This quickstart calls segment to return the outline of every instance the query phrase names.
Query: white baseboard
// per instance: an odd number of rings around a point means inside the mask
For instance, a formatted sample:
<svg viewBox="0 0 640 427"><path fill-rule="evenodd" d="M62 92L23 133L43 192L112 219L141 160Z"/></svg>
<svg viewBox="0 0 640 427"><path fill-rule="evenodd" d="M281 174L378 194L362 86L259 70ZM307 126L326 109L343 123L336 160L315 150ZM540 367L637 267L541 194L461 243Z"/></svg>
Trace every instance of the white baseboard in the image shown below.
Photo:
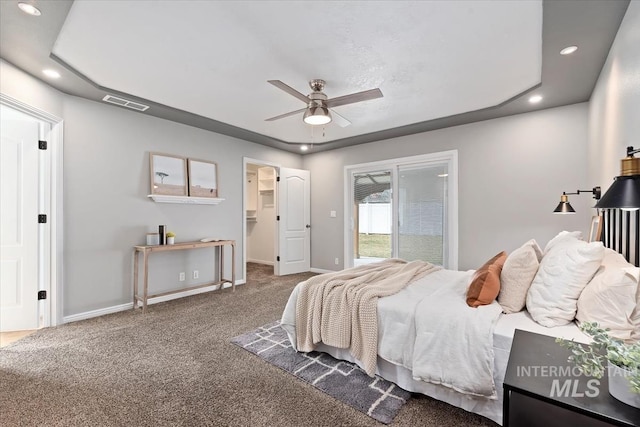
<svg viewBox="0 0 640 427"><path fill-rule="evenodd" d="M130 303L122 304L115 306L99 309L81 313L76 314L63 317L63 323L68 323L92 318L114 313L129 310L133 308L133 304L131 301Z"/></svg>
<svg viewBox="0 0 640 427"><path fill-rule="evenodd" d="M335 270L330 270L314 268L312 268L311 267L310 272L322 274L327 273L333 273L337 271Z"/></svg>
<svg viewBox="0 0 640 427"><path fill-rule="evenodd" d="M274 262L272 261L268 261L252 259L247 259L247 262L256 263L265 265L269 265L273 266L274 264Z"/></svg>
<svg viewBox="0 0 640 427"><path fill-rule="evenodd" d="M115 306L80 313L63 317L63 323L68 323L83 320L123 311L130 310L134 307L132 302L130 303L122 304ZM149 299L147 303L149 305L198 294L217 290L218 284L206 287L182 292ZM246 280L236 280L236 286L241 285L246 283ZM222 288L227 288L231 287L231 283L224 283ZM141 307L140 301L137 307Z"/></svg>

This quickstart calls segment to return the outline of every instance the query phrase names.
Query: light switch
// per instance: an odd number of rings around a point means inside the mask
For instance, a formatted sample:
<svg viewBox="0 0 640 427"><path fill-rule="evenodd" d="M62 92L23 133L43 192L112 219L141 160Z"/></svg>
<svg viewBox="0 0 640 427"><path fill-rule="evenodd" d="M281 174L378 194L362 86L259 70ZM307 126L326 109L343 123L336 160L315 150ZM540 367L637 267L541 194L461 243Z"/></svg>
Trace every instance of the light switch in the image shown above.
<svg viewBox="0 0 640 427"><path fill-rule="evenodd" d="M336 211L332 211L334 210L330 211L330 217L335 218L336 218Z"/></svg>

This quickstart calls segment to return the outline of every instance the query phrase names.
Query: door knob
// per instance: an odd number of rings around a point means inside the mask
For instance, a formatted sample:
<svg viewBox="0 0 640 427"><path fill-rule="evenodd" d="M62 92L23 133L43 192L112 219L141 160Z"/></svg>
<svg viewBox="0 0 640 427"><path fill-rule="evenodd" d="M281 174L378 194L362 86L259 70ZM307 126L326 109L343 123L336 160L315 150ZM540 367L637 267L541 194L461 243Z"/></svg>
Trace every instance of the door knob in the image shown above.
<svg viewBox="0 0 640 427"><path fill-rule="evenodd" d="M308 224L307 223L306 228L310 229L308 228L311 228L310 224Z"/></svg>

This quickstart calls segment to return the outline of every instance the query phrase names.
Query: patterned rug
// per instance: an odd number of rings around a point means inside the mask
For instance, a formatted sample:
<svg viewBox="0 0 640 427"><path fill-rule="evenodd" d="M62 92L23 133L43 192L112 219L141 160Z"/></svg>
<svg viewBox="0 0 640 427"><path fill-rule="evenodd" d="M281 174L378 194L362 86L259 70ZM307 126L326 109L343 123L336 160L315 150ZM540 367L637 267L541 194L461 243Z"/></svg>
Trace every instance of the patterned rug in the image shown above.
<svg viewBox="0 0 640 427"><path fill-rule="evenodd" d="M392 383L377 376L374 378L370 377L355 364L335 359L327 354L318 352L302 353L296 352L291 346L286 333L280 326L280 322L273 322L243 335L233 338L231 342L258 356L264 360L280 368L340 401L356 409L385 424L390 423L412 394Z"/></svg>

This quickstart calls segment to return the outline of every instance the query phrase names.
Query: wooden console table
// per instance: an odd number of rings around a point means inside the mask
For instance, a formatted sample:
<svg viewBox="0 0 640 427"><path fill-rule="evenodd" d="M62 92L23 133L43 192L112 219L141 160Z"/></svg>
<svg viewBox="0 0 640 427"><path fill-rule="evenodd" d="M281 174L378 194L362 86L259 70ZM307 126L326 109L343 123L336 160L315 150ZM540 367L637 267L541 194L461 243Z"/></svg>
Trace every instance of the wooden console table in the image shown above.
<svg viewBox="0 0 640 427"><path fill-rule="evenodd" d="M230 283L233 291L235 291L235 240L218 240L220 241L203 242L199 241L179 243L171 245L156 245L150 246L146 245L134 246L134 280L133 285L134 289L133 304L134 310L138 301L142 301L142 311L146 311L147 303L148 299L187 291L214 285L220 285L220 290L225 283ZM218 281L216 281L151 295L148 294L148 263L149 255L154 252L176 251L193 249L208 248L211 247L218 247L219 268ZM231 279L229 280L224 278L224 246L231 245ZM139 273L139 253L143 254L143 291L140 296L138 290Z"/></svg>

